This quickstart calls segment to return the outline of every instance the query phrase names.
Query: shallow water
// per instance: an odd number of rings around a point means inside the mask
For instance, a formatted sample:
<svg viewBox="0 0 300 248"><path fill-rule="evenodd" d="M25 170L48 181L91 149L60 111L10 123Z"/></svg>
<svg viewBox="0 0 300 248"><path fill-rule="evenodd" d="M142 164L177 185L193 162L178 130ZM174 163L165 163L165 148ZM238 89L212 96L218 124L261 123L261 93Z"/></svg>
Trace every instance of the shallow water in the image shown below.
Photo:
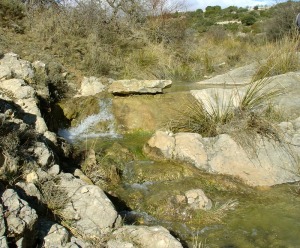
<svg viewBox="0 0 300 248"><path fill-rule="evenodd" d="M106 140L99 140L93 143L96 150L102 150L117 141L138 156L138 161L128 163L124 168L121 184L111 190L113 194L126 204L127 208L122 213L128 223L155 225L161 225L167 228L180 239L188 247L195 247L196 241L202 243L198 247L250 248L259 247L300 247L300 203L299 184L281 185L273 187L260 189L247 186L233 178L220 175L211 175L200 171L189 165L170 162L155 162L143 157L142 146L149 137L149 133L126 134L123 139ZM214 208L206 212L201 210L187 212L185 207L171 203L173 197L187 190L201 188L213 202ZM236 200L239 204L232 210L226 210L217 215L219 208L229 200Z"/></svg>
<svg viewBox="0 0 300 248"><path fill-rule="evenodd" d="M91 122L83 123L69 133L69 137L89 137L84 147L91 146L98 152L102 152L117 142L128 149L134 156L134 160L122 164L121 180L118 186L108 187L109 192L123 204L117 207L118 202L114 202L124 219L125 223L134 224L161 225L165 227L181 240L186 247L199 248L248 248L285 247L296 248L300 247L300 184L288 184L262 189L249 187L238 180L228 176L204 173L190 165L168 161L152 161L143 155L142 147L152 134L148 132L138 132L127 134L121 137L116 134L113 127L111 132L98 133L98 139L91 139L92 135L89 136L90 126L94 125L93 118ZM213 203L213 209L208 211L188 209L187 204L176 203L175 198L188 190L201 188ZM187 83L175 82L171 88L164 90L169 94L180 91L185 91L215 87L211 85L201 85L194 83ZM107 108L108 104L99 108L105 111L94 117L112 123L113 118ZM231 208L226 205L233 202L238 204ZM224 84L217 86L224 88Z"/></svg>

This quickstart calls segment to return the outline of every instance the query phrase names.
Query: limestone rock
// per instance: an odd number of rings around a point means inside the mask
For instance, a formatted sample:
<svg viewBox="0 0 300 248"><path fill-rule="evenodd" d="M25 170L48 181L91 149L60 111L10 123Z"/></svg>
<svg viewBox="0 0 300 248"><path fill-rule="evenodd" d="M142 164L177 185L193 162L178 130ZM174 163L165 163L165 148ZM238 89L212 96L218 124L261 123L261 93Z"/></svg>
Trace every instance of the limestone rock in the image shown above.
<svg viewBox="0 0 300 248"><path fill-rule="evenodd" d="M34 71L32 67L31 63L25 60L20 59L20 58L17 54L11 53L6 53L2 59L0 60L0 64L7 66L11 69L13 77L16 78L21 79L28 80L32 79L34 75Z"/></svg>
<svg viewBox="0 0 300 248"><path fill-rule="evenodd" d="M3 210L3 206L4 205L0 204L0 239L5 235L6 231L5 220L4 221Z"/></svg>
<svg viewBox="0 0 300 248"><path fill-rule="evenodd" d="M108 91L114 94L126 95L131 94L151 94L162 93L164 88L169 87L171 86L172 82L173 81L167 80L139 80L133 79L131 80L122 80L114 81L109 87Z"/></svg>
<svg viewBox="0 0 300 248"><path fill-rule="evenodd" d="M10 79L12 76L11 69L6 65L1 65L0 63L0 81Z"/></svg>
<svg viewBox="0 0 300 248"><path fill-rule="evenodd" d="M186 192L185 193L186 199L187 197L187 202L190 206L191 208L196 209L210 210L212 206L212 202L211 201L205 194L202 189L193 189Z"/></svg>
<svg viewBox="0 0 300 248"><path fill-rule="evenodd" d="M231 175L242 179L245 183L255 186L269 186L289 182L294 182L300 179L296 162L300 153L300 136L299 132L295 132L291 123L284 123L280 126L290 129L290 135L286 130L286 138L287 142L280 143L273 140L268 140L258 136L255 140L255 154L251 154L251 152L247 151L247 147L240 146L233 138L226 134L222 134L216 137L208 138L203 139L200 134L188 133L179 133L169 137L166 132L157 131L144 147L144 152L149 155L157 155L156 157L164 157L168 159L174 159L191 163L196 167L214 173Z"/></svg>
<svg viewBox="0 0 300 248"><path fill-rule="evenodd" d="M58 247L65 247L68 242L70 238L70 235L68 231L62 226L58 224L51 221L41 221L39 224L39 234L40 238L44 241L43 243L43 247L47 248Z"/></svg>
<svg viewBox="0 0 300 248"><path fill-rule="evenodd" d="M172 159L175 146L175 138L169 133L161 131L157 131L150 139L145 145L143 149L145 153L155 158L164 157L168 159Z"/></svg>
<svg viewBox="0 0 300 248"><path fill-rule="evenodd" d="M114 240L109 240L107 243L107 248L134 248L137 246L133 246L135 245L131 243L127 241L128 242L124 241Z"/></svg>
<svg viewBox="0 0 300 248"><path fill-rule="evenodd" d="M32 171L32 172L26 175L26 182L29 183L33 183L37 181L38 180L38 176L36 172Z"/></svg>
<svg viewBox="0 0 300 248"><path fill-rule="evenodd" d="M31 183L19 182L15 184L22 189L23 189L27 196L31 196L37 198L35 199L41 200L42 198L41 192L39 190L34 183Z"/></svg>
<svg viewBox="0 0 300 248"><path fill-rule="evenodd" d="M11 189L4 190L2 197L3 204L6 208L8 214L9 213L6 217L6 221L8 229L8 235L11 237L17 237L15 238L23 237L19 239L19 243L21 243L23 247L32 247L33 243L35 239L35 232L34 234L35 227L38 217L34 209L29 206L27 202L19 198L19 197L15 191Z"/></svg>
<svg viewBox="0 0 300 248"><path fill-rule="evenodd" d="M34 125L37 132L42 134L46 132L48 129L46 124L44 120L41 115L41 113L37 105L36 99L34 98L30 98L28 99L20 99L15 102L24 110L25 114L26 113L23 119L25 123L30 125Z"/></svg>
<svg viewBox="0 0 300 248"><path fill-rule="evenodd" d="M175 135L175 143L176 145L174 151L174 159L176 159L189 162L193 164L198 168L206 169L208 160L207 154L203 144L201 135L194 133L179 133Z"/></svg>
<svg viewBox="0 0 300 248"><path fill-rule="evenodd" d="M36 142L36 146L34 150L34 154L36 155L37 159L38 162L40 166L45 167L49 167L49 165L53 162L54 158L52 151L43 143L41 142Z"/></svg>
<svg viewBox="0 0 300 248"><path fill-rule="evenodd" d="M57 176L59 174L60 170L60 166L57 164L55 164L49 168L48 173L50 176Z"/></svg>
<svg viewBox="0 0 300 248"><path fill-rule="evenodd" d="M81 233L85 235L92 236L97 236L101 234L107 233L111 228L115 226L118 218L118 215L113 205L103 191L99 187L92 185L86 185L82 180L75 178L69 174L61 174L61 187L66 189L70 202L66 205L63 211L64 218L68 219L73 221L73 227L77 229Z"/></svg>
<svg viewBox="0 0 300 248"><path fill-rule="evenodd" d="M117 240L113 242L118 242L122 244L124 248L136 247L145 248L182 248L181 243L177 240L170 234L168 230L160 226L154 226L150 227L144 226L124 226L114 231L112 240ZM117 244L110 241L109 243L112 248L117 247L111 244ZM133 246L134 243L137 246Z"/></svg>
<svg viewBox="0 0 300 248"><path fill-rule="evenodd" d="M293 182L299 180L300 178L296 173L297 169L294 158L291 155L288 148L275 143L271 141L263 140L257 143L257 154L253 157L246 153L244 149L233 140L229 135L224 134L219 136L213 146L213 154L211 154L209 163L211 171L212 171L222 174L227 174L236 176L242 179L248 184L256 186L256 185L267 186L289 182Z"/></svg>
<svg viewBox="0 0 300 248"><path fill-rule="evenodd" d="M143 150L146 154L156 158L178 159L178 160L190 162L199 168L207 168L207 155L203 144L201 135L194 133L179 133L174 135L167 132L157 131L149 140L144 146Z"/></svg>
<svg viewBox="0 0 300 248"><path fill-rule="evenodd" d="M245 93L245 89L244 88L240 89L235 88L231 89L213 88L209 88L211 89L196 90L192 90L191 93L198 101L202 103L204 107L208 114L212 115L215 113L220 113L220 115L225 114L228 109L230 109L237 108L240 104L240 102L243 97Z"/></svg>
<svg viewBox="0 0 300 248"><path fill-rule="evenodd" d="M218 75L212 78L198 82L198 84L209 85L207 84L218 85L244 85L251 82L252 76L256 73L258 65L255 63L248 65L234 69L224 74Z"/></svg>
<svg viewBox="0 0 300 248"><path fill-rule="evenodd" d="M18 99L21 99L34 98L35 93L34 89L30 86L27 85L23 79L7 79L9 80L0 81L0 88L6 91L12 96Z"/></svg>
<svg viewBox="0 0 300 248"><path fill-rule="evenodd" d="M91 96L103 91L106 89L106 86L102 84L101 80L99 78L93 77L84 77L83 81L81 83L80 95L83 96Z"/></svg>

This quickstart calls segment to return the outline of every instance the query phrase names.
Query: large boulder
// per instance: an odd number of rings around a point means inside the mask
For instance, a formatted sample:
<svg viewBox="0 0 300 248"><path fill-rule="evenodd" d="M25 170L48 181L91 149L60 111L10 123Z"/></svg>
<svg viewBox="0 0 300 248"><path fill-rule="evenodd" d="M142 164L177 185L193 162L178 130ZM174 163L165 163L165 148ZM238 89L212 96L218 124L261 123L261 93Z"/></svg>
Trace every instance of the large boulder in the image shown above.
<svg viewBox="0 0 300 248"><path fill-rule="evenodd" d="M298 181L300 178L297 173L298 169L293 156L290 152L289 147L271 140L259 139L256 143L256 154L250 154L242 147L233 139L228 134L219 135L212 146L212 151L209 157L209 163L210 171L222 174L229 174L240 178L248 184L254 186L259 185L263 186L265 185L269 186L282 183Z"/></svg>
<svg viewBox="0 0 300 248"><path fill-rule="evenodd" d="M203 140L200 134L192 133L181 133L173 134L169 132L157 131L149 140L143 147L143 151L148 155L154 158L159 158L174 159L192 163L194 165L198 168L206 169L208 160L207 154L203 144Z"/></svg>
<svg viewBox="0 0 300 248"><path fill-rule="evenodd" d="M117 212L111 202L105 194L99 187L92 185L86 185L82 180L75 178L70 174L61 174L61 181L60 183L61 187L67 191L68 201L66 205L62 211L64 218L72 222L72 227L76 229L80 233L85 236L92 237L101 235L110 232L113 227L118 226L119 221L119 217Z"/></svg>
<svg viewBox="0 0 300 248"><path fill-rule="evenodd" d="M198 84L203 85L244 85L250 83L257 70L258 66L258 64L256 63L252 63L252 64L237 68L223 74L215 76L215 77L198 82Z"/></svg>
<svg viewBox="0 0 300 248"><path fill-rule="evenodd" d="M168 80L139 80L134 79L130 80L122 80L114 81L109 87L108 91L114 94L124 95L133 94L151 94L162 93L164 88L169 87L172 85L172 81Z"/></svg>

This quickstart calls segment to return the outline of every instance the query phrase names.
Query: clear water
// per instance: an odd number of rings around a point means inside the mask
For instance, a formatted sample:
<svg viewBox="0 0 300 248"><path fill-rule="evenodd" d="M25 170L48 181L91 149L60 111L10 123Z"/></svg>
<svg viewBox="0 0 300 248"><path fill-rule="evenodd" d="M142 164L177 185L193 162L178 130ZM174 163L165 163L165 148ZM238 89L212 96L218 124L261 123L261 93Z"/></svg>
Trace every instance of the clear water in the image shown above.
<svg viewBox="0 0 300 248"><path fill-rule="evenodd" d="M116 138L121 136L117 133L115 127L115 120L111 110L112 106L112 99L100 99L99 102L99 114L89 116L81 122L78 126L67 129L60 129L58 132L59 135L63 137L70 142L73 143L78 140L90 139L91 138L103 137ZM102 123L103 124L101 129L97 131L95 127L100 127Z"/></svg>

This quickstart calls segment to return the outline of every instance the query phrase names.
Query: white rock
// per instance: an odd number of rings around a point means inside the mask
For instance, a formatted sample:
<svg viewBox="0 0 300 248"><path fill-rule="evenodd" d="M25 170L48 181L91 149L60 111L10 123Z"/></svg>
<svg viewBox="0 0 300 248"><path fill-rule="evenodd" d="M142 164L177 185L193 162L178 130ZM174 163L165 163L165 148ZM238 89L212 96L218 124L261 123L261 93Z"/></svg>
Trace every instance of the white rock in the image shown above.
<svg viewBox="0 0 300 248"><path fill-rule="evenodd" d="M137 245L137 247L144 248L182 248L181 243L177 240L170 234L168 230L160 226L154 226L150 227L146 226L123 226L114 232L111 240L115 240L123 242L126 241L127 243L127 247L130 247L131 242L132 243Z"/></svg>
<svg viewBox="0 0 300 248"><path fill-rule="evenodd" d="M35 93L34 89L30 86L27 85L23 79L7 79L9 80L0 81L0 88L5 89L3 90L7 91L16 98L21 99L34 98L35 94Z"/></svg>
<svg viewBox="0 0 300 248"><path fill-rule="evenodd" d="M0 81L10 79L12 76L11 70L8 66L4 65L1 65L0 63Z"/></svg>
<svg viewBox="0 0 300 248"><path fill-rule="evenodd" d="M170 87L172 85L172 81L168 80L139 80L134 79L130 80L122 80L114 81L109 87L108 91L114 94L149 94L162 93L164 88Z"/></svg>
<svg viewBox="0 0 300 248"><path fill-rule="evenodd" d="M83 96L89 96L94 95L105 90L106 88L106 86L102 84L101 80L99 78L93 77L84 77L83 81L81 83L80 95Z"/></svg>
<svg viewBox="0 0 300 248"><path fill-rule="evenodd" d="M207 167L208 159L206 151L202 142L202 138L200 134L192 133L179 133L175 135L175 144L176 144L174 152L174 158L180 160L189 162L196 166L198 168L206 169Z"/></svg>
<svg viewBox="0 0 300 248"><path fill-rule="evenodd" d="M157 131L150 139L144 147L144 152L151 155L155 157L160 157L162 156L168 159L172 159L175 146L175 138L171 136L166 132L161 131Z"/></svg>

